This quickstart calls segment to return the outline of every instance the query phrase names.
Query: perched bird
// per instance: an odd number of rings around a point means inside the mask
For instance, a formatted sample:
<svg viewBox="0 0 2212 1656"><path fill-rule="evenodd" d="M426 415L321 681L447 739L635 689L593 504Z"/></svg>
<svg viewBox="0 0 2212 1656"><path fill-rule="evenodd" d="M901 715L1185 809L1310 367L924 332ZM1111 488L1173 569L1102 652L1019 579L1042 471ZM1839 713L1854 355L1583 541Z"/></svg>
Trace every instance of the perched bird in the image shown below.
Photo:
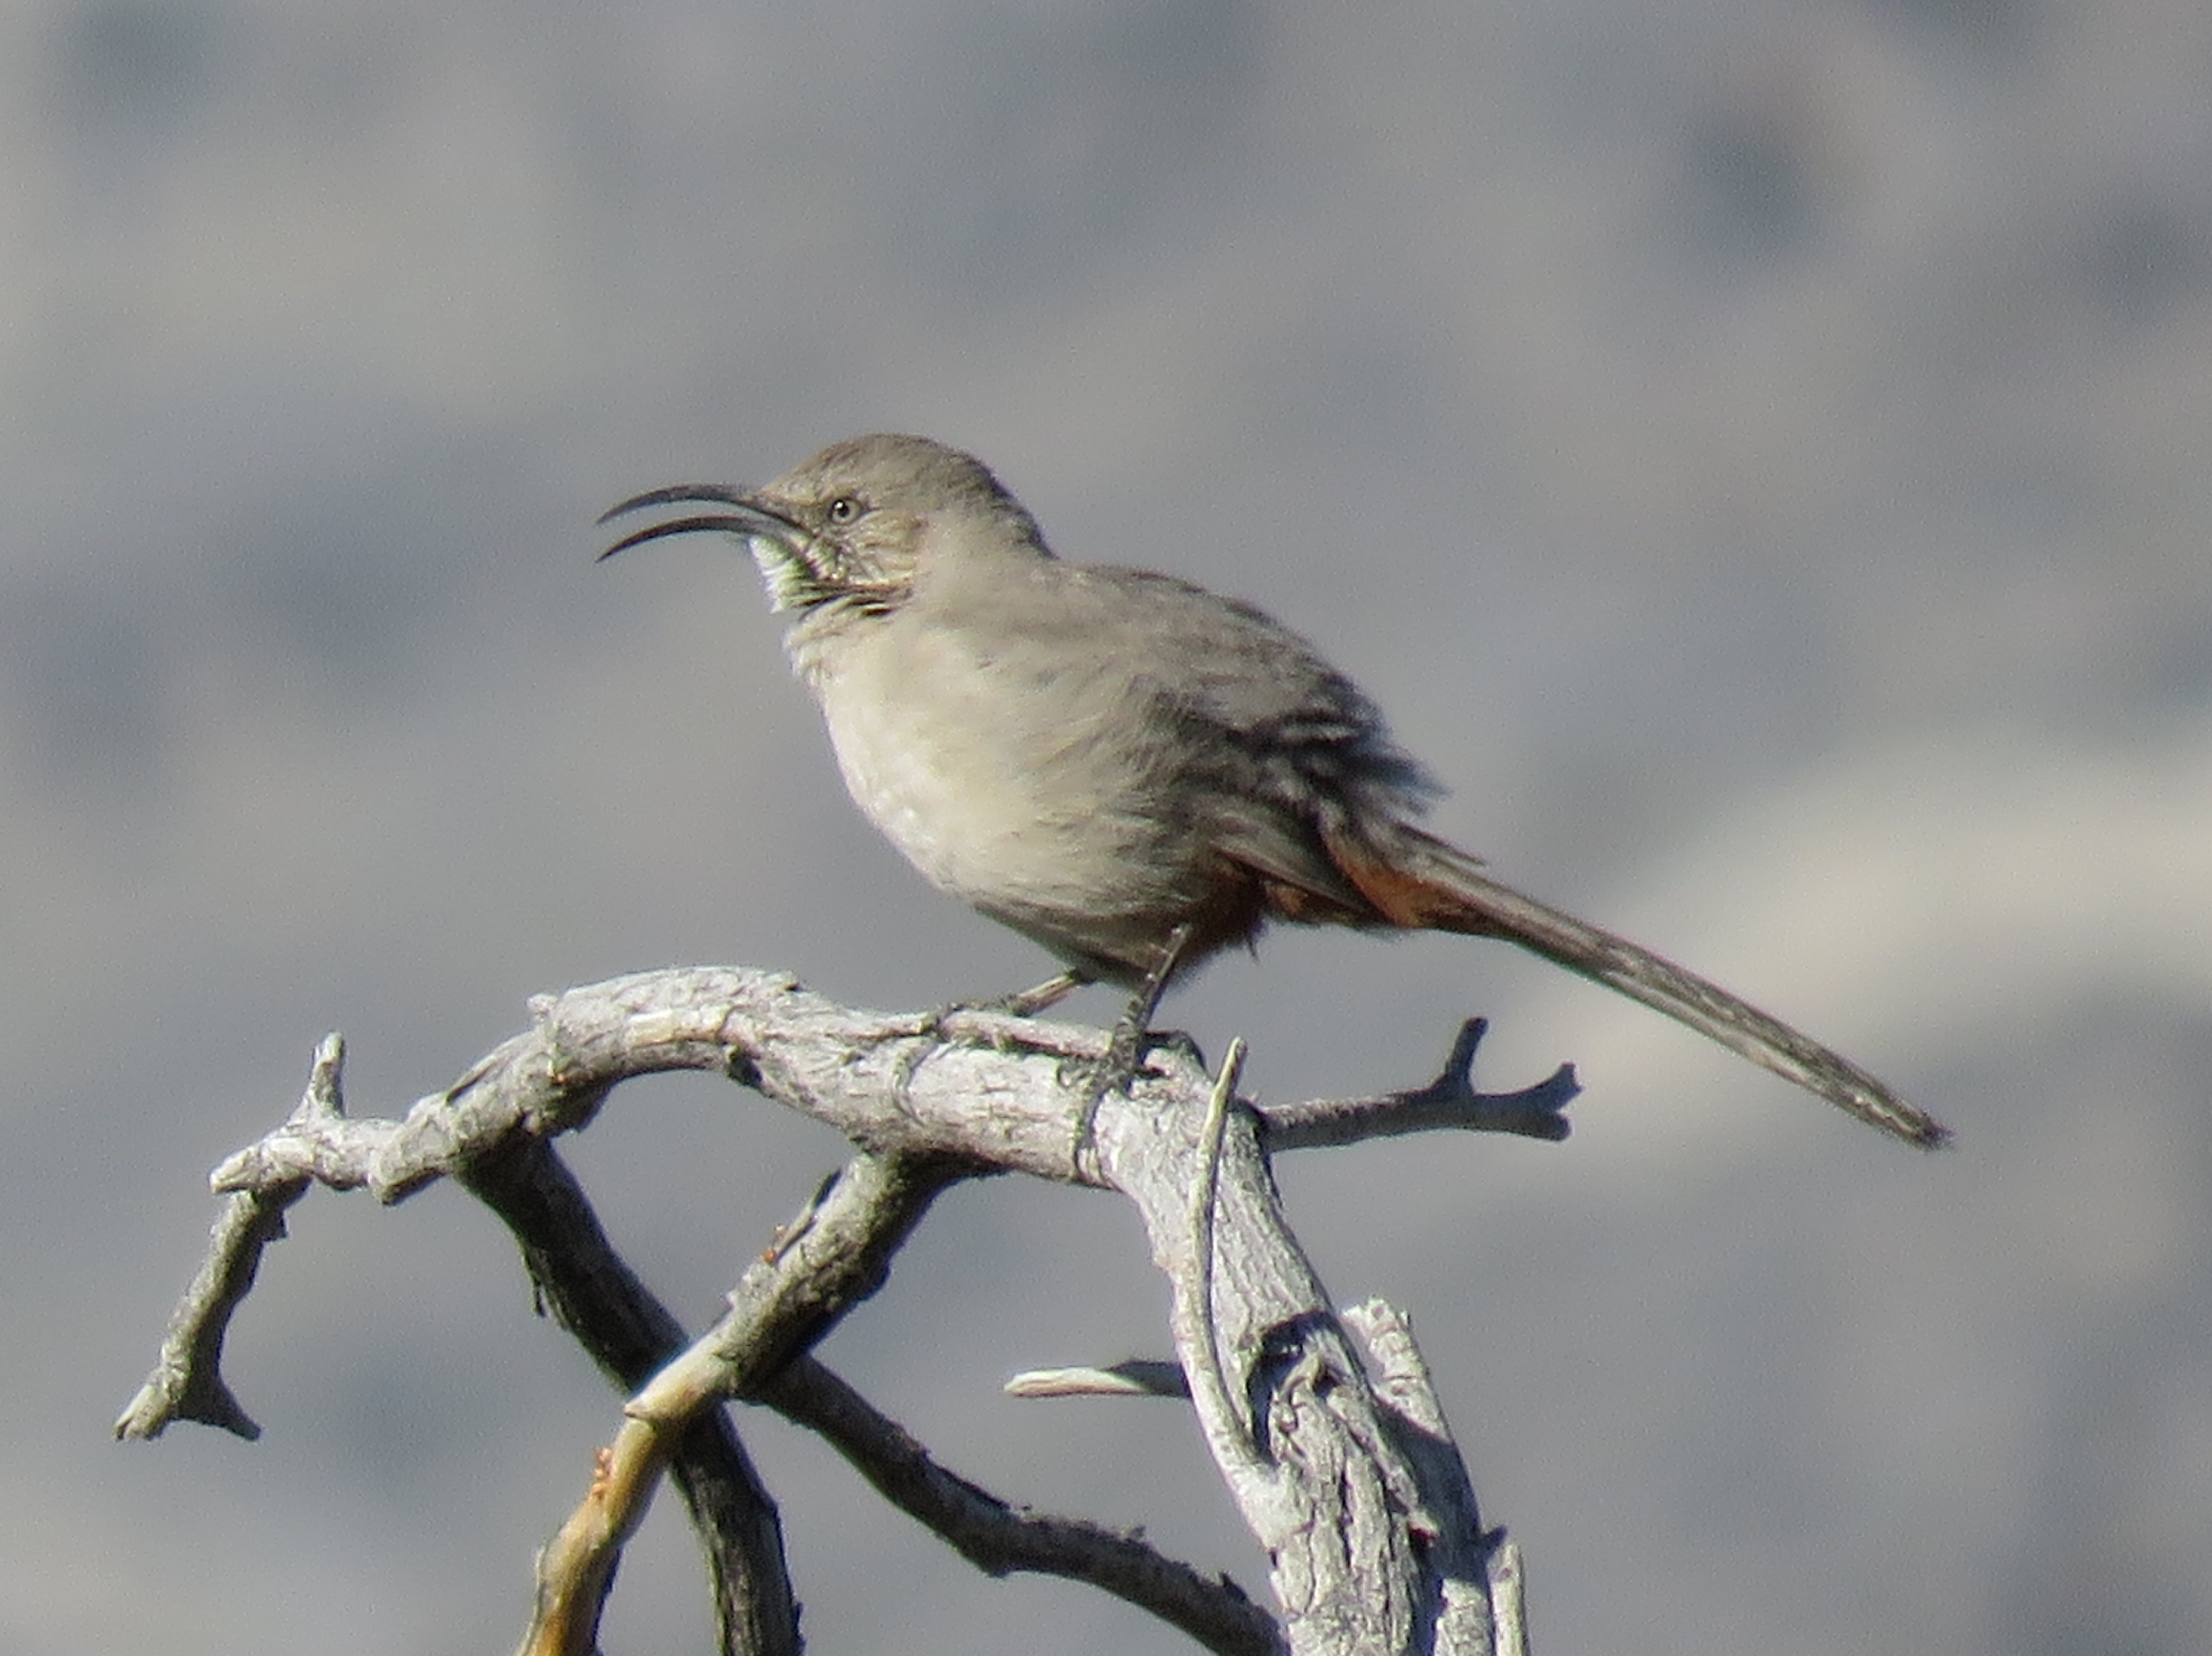
<svg viewBox="0 0 2212 1656"><path fill-rule="evenodd" d="M1164 573L1059 561L1022 504L975 458L916 435L868 435L835 444L757 489L680 484L626 500L600 521L651 507L707 503L716 509L640 528L601 555L673 534L723 531L747 543L779 613L792 665L820 702L848 792L861 810L929 881L1052 950L1068 971L1023 1001L1038 1009L1082 981L1104 981L1141 991L1132 1019L1139 1034L1162 987L1227 946L1253 943L1270 922L1451 932L1505 939L1654 1008L1908 1143L1933 1148L1948 1131L1862 1068L1703 978L1496 881L1470 856L1417 825L1438 786L1392 738L1374 704L1305 640L1257 609Z"/></svg>

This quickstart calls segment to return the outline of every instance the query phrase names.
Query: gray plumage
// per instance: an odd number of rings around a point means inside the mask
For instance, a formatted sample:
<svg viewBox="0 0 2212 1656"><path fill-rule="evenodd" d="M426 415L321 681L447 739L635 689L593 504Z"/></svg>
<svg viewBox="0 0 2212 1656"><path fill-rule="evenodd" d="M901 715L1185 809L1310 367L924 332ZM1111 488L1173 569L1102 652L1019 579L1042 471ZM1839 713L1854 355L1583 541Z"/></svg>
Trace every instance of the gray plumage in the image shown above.
<svg viewBox="0 0 2212 1656"><path fill-rule="evenodd" d="M777 610L787 616L787 652L822 707L848 789L864 813L931 882L1042 944L1082 977L1131 986L1188 970L1224 947L1254 942L1269 922L1438 930L1504 937L1656 1008L1890 1132L1922 1146L1943 1143L1947 1131L1856 1065L1663 958L1498 883L1469 856L1420 828L1418 818L1439 790L1422 767L1395 743L1373 704L1308 642L1257 609L1164 573L1058 561L1030 516L978 460L921 437L876 434L837 443L757 490L695 484L652 491L610 512L702 500L726 509L663 522L624 537L610 552L672 533L722 530L747 541Z"/></svg>

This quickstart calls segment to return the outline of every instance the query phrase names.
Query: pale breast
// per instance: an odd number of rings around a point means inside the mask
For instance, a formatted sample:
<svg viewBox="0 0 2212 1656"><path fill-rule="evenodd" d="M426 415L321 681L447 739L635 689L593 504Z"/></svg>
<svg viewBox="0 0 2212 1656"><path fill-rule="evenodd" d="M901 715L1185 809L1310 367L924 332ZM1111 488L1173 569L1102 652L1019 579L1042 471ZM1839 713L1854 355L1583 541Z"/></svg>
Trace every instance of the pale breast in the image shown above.
<svg viewBox="0 0 2212 1656"><path fill-rule="evenodd" d="M1164 887L1182 887L1194 877L1204 849L1159 810L1141 739L1130 733L1139 712L1111 682L1012 682L957 634L892 619L842 642L836 671L813 676L846 785L856 805L937 886L1019 925L1070 909L1157 908Z"/></svg>

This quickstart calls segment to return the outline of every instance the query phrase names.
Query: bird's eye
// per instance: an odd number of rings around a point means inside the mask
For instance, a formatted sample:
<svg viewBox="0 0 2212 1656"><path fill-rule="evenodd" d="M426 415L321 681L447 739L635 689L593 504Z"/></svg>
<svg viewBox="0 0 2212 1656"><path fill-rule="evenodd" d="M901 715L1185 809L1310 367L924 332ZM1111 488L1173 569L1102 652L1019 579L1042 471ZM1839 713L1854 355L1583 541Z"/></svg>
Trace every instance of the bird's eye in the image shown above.
<svg viewBox="0 0 2212 1656"><path fill-rule="evenodd" d="M826 509L827 520L833 525L843 525L851 524L862 513L863 505L857 496L843 494L832 499Z"/></svg>

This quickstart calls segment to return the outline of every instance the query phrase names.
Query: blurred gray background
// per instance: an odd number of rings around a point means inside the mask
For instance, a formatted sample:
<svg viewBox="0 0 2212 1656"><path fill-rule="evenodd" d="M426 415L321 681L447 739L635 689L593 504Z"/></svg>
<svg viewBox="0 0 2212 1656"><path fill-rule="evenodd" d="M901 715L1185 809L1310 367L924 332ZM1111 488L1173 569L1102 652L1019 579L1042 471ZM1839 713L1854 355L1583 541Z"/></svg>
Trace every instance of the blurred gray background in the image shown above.
<svg viewBox="0 0 2212 1656"><path fill-rule="evenodd" d="M2160 1656L2212 1644L2212 12L2191 0L1480 0L1359 5L942 0L909 8L444 0L15 0L0 27L0 1105L6 1112L0 1648L393 1653L509 1648L524 1619L531 1552L579 1493L615 1400L530 1301L504 1236L460 1195L308 1200L237 1327L231 1373L268 1435L107 1441L213 1216L204 1172L291 1107L318 1036L343 1028L357 1112L398 1112L519 1026L527 994L647 965L720 960L787 968L841 1000L911 1009L1033 981L1042 956L926 889L852 812L741 555L702 538L593 568L602 507L664 482L762 479L840 434L911 428L983 453L1073 558L1154 563L1264 603L1359 676L1455 792L1436 823L1527 887L1684 958L1849 1050L1954 1123L1958 1152L1917 1158L1643 1011L1495 945L1293 936L1216 968L1169 1009L1213 1052L1242 1032L1263 1095L1305 1096L1425 1079L1464 1013L1495 1018L1482 1079L1518 1085L1572 1058L1588 1084L1566 1146L1440 1139L1285 1161L1291 1211L1334 1295L1390 1296L1414 1314L1486 1506L1527 1547L1541 1649ZM957 1192L826 1356L957 1468L1006 1496L1127 1524L1262 1591L1265 1574L1174 1406L1004 1401L1014 1369L1164 1350L1163 1301L1133 1218L1107 1198L1003 1182ZM1075 1586L982 1580L780 1422L743 1418L780 1495L817 1650L1170 1652L1180 1640ZM841 1148L748 1095L704 1083L635 1087L572 1149L618 1239L696 1320ZM707 1635L692 1550L671 1503L625 1567L609 1648L697 1650Z"/></svg>

